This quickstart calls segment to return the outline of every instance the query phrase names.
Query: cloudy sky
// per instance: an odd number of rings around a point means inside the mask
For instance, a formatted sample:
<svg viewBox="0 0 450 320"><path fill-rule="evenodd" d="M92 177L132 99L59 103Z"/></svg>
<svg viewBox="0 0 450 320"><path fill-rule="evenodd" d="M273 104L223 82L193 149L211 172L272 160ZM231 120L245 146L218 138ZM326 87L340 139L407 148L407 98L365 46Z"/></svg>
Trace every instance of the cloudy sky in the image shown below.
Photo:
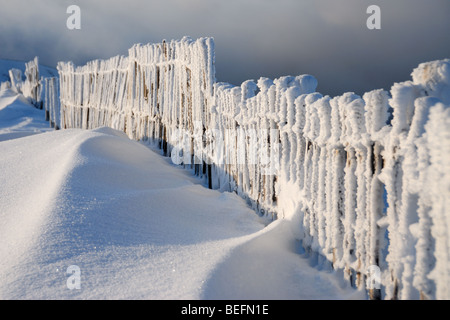
<svg viewBox="0 0 450 320"><path fill-rule="evenodd" d="M193 37L213 36L216 44L216 79L238 85L246 79L257 79L262 76L273 78L285 75L313 74L319 81L318 91L334 96L349 91L361 94L372 89L389 89L393 83L410 79L411 70L422 62L450 57L450 0L247 0L68 0L0 0L0 58L6 59L29 60L38 55L42 64L55 66L58 61L71 61L80 65L89 60L127 54L127 49L136 43L159 42L163 40L179 39L186 35ZM69 16L65 11L72 3L81 7L81 30L68 30L65 23ZM365 12L370 4L377 4L381 9L381 30L369 30L365 25L370 15Z"/></svg>

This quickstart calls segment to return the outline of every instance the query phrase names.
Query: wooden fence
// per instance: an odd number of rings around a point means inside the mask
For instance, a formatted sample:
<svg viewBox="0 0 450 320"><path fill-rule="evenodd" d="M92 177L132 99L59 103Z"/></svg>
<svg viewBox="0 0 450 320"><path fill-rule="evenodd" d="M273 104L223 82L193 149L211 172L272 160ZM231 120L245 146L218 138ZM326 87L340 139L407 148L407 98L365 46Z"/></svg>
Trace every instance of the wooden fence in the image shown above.
<svg viewBox="0 0 450 320"><path fill-rule="evenodd" d="M130 49L128 57L118 56L105 61L93 61L82 67L75 68L72 63L58 63L58 69L60 77L61 128L94 128L100 126L107 126L126 132L130 138L138 140L156 140L160 142L165 154L169 154L169 142L173 129L184 128L192 137L194 133L194 124L199 122L203 128L209 123L210 100L213 94L214 72L213 62L214 54L213 41L207 38L194 41L188 38L180 40L151 45L136 45ZM198 145L194 145L192 140L193 154L197 154Z"/></svg>
<svg viewBox="0 0 450 320"><path fill-rule="evenodd" d="M9 87L15 92L21 94L29 100L32 104L38 108L42 109L43 104L42 93L43 95L42 84L42 79L39 78L39 61L37 56L34 59L26 63L25 64L25 80L22 79L22 70L13 68L9 70Z"/></svg>
<svg viewBox="0 0 450 320"><path fill-rule="evenodd" d="M130 49L127 57L118 56L104 61L97 60L77 68L71 63L58 63L61 109L60 128L91 128L106 126L126 132L130 138L155 142L176 163L195 169L196 174L205 177L210 188L236 192L243 197L262 215L291 220L304 247L318 254L336 270L342 270L352 285L368 292L372 299L450 299L450 221L448 208L450 203L450 60L423 63L413 71L413 80L395 84L390 91L375 90L359 96L350 92L334 98L316 93L317 80L312 76L284 77L273 80L262 78L256 82L249 80L238 87L215 80L213 39L208 38L183 40L149 45L137 45Z"/></svg>
<svg viewBox="0 0 450 320"><path fill-rule="evenodd" d="M57 77L48 78L40 77L39 68L39 60L37 56L33 59L25 64L25 80L22 79L22 72L18 69L13 69L9 70L10 83L10 87L14 92L22 94L25 97L37 108L41 109L45 109L45 119L50 122L50 125L56 129L59 129L60 123L60 112L61 112L59 100L59 83Z"/></svg>

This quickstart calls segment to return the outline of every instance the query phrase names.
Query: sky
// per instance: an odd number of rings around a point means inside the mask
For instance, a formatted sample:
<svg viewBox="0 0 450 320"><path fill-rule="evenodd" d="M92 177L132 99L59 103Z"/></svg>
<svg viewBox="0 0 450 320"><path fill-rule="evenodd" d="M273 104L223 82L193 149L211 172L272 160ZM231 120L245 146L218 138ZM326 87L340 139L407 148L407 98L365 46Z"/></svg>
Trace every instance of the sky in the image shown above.
<svg viewBox="0 0 450 320"><path fill-rule="evenodd" d="M30 60L37 55L43 65L56 66L58 61L71 61L80 66L90 60L128 54L126 50L136 43L158 43L163 40L180 39L184 36L214 38L216 50L216 75L217 81L240 85L244 80L264 77L275 78L287 75L311 74L318 79L318 92L333 96L348 92L354 92L361 95L365 92L381 88L389 90L393 83L409 80L412 70L420 63L439 59L450 58L450 0L235 0L55 0L0 0L0 59ZM67 7L75 4L81 8L81 30L69 30L65 24L70 15L66 13ZM380 6L381 30L368 30L366 22L370 15L366 12L368 7L374 4Z"/></svg>

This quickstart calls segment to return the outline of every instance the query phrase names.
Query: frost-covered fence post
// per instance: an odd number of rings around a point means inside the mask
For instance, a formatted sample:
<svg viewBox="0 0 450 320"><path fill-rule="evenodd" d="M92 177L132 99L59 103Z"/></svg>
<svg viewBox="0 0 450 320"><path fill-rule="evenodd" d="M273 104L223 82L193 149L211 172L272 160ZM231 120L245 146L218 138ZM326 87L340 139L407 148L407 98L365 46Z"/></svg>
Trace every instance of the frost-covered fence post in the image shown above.
<svg viewBox="0 0 450 320"><path fill-rule="evenodd" d="M417 263L416 258L417 258L416 245L418 235L416 230L419 225L419 209L418 211L420 193L422 193L420 181L421 177L419 169L426 170L419 162L424 160L423 150L420 139L424 132L424 126L428 117L430 106L440 101L437 98L427 98L419 98L415 100L415 107L414 114L408 134L402 144L403 163L402 188L402 199L399 222L399 230L402 236L402 243L399 245L402 251L401 254L403 258L403 271L401 281L401 290L399 298L404 299L418 299L423 295L413 284L414 270Z"/></svg>
<svg viewBox="0 0 450 320"><path fill-rule="evenodd" d="M39 74L39 64L38 57L36 57L31 61L27 62L25 65L26 69L25 70L25 83L24 81L21 87L22 94L27 98L29 98L30 102L38 108L42 110L42 91L41 93L42 88L40 79Z"/></svg>
<svg viewBox="0 0 450 320"><path fill-rule="evenodd" d="M59 97L58 82L57 78L54 77L50 78L44 78L43 81L44 94L43 105L45 110L45 114L46 120L50 122L50 125L57 130L60 128L60 110Z"/></svg>
<svg viewBox="0 0 450 320"><path fill-rule="evenodd" d="M22 87L23 83L22 78L22 72L20 69L16 69L14 68L9 70L9 76L11 84L11 89L16 93L21 93L22 91Z"/></svg>
<svg viewBox="0 0 450 320"><path fill-rule="evenodd" d="M292 77L282 77L274 81L277 91L277 99L279 106L279 113L278 117L280 133L281 139L280 139L282 147L281 160L281 166L280 171L279 178L284 181L289 181L290 179L290 146L289 131L290 129L287 123L288 104L287 102L286 91L289 87L290 82L292 81Z"/></svg>
<svg viewBox="0 0 450 320"><path fill-rule="evenodd" d="M257 114L259 133L258 135L260 139L258 158L260 161L260 181L261 193L258 201L263 204L262 205L263 214L272 211L273 197L272 199L273 185L273 178L272 165L270 159L271 152L270 143L271 128L267 114L269 111L268 89L273 85L273 81L267 78L260 78L257 82L259 90L257 103L258 107Z"/></svg>
<svg viewBox="0 0 450 320"><path fill-rule="evenodd" d="M267 123L270 130L268 141L269 155L270 169L273 174L269 175L267 182L268 195L270 199L272 209L277 202L276 183L278 174L279 160L279 128L277 118L277 114L275 110L276 92L276 87L275 83L271 80L265 80L268 87L267 92ZM274 209L271 210L275 211Z"/></svg>
<svg viewBox="0 0 450 320"><path fill-rule="evenodd" d="M350 185L356 189L349 189L348 193L354 193L355 209L354 226L354 237L355 245L354 250L355 266L353 267L356 272L355 285L360 288L364 283L361 278L365 272L366 268L365 264L367 247L366 238L369 234L367 216L367 197L366 164L368 156L368 138L366 132L364 102L360 97L355 97L347 106L347 111L346 122L348 142L353 146L355 165L354 175L356 179L356 185ZM353 262L350 259L349 263ZM349 221L354 218L350 218Z"/></svg>
<svg viewBox="0 0 450 320"><path fill-rule="evenodd" d="M420 212L418 228L414 229L418 232L417 236L424 238L417 245L419 263L416 268L414 282L420 290L421 298L448 300L450 296L450 220L449 216L450 200L450 161L448 156L450 148L450 107L441 102L433 101L425 101L429 105L433 104L429 112L429 120L425 127L425 142L422 146L428 149L430 164L422 178L423 183L420 205L424 207ZM434 249L434 264L430 265L428 250L430 246ZM434 282L431 285L426 281L430 279ZM428 273L428 277L423 276Z"/></svg>
<svg viewBox="0 0 450 320"><path fill-rule="evenodd" d="M43 80L44 101L43 107L44 107L45 116L45 120L48 121L50 121L50 110L49 112L51 101L50 103L49 88L49 79L51 78L47 78ZM50 124L51 126L51 121Z"/></svg>
<svg viewBox="0 0 450 320"><path fill-rule="evenodd" d="M402 213L402 188L404 187L402 179L404 172L404 156L401 148L409 130L414 112L414 100L420 96L420 89L411 82L395 84L391 90L392 97L389 102L393 109L393 114L392 127L385 148L385 158L386 164L383 169L382 176L383 181L386 187L388 204L387 217L389 240L389 252L386 258L389 266L390 274L390 278L386 287L386 295L393 299L399 298L399 291L401 291L403 286L401 281L404 268L402 261L402 256L404 252L404 248L403 239L410 237L409 231L402 227L402 220L406 218ZM403 197L408 196L403 193Z"/></svg>
<svg viewBox="0 0 450 320"><path fill-rule="evenodd" d="M296 175L295 179L298 186L301 191L304 187L304 163L306 151L307 143L304 132L306 112L306 100L307 94L301 94L295 101L296 108L295 115L296 115L295 124L293 130L296 134L297 146L297 150L295 162L296 170Z"/></svg>
<svg viewBox="0 0 450 320"><path fill-rule="evenodd" d="M343 268L345 264L343 260L344 252L344 223L343 225L345 192L344 185L344 170L346 162L346 154L341 142L341 138L343 127L342 115L341 111L342 107L342 97L336 97L330 100L331 112L331 128L330 139L327 146L330 150L330 162L328 183L329 185L328 189L330 193L329 200L327 203L327 209L330 215L329 224L330 222L329 230L330 234L327 236L330 238L331 258L333 268L338 269Z"/></svg>
<svg viewBox="0 0 450 320"><path fill-rule="evenodd" d="M313 245L313 242L318 240L315 237L316 233L314 205L315 200L315 191L316 183L315 179L316 167L314 162L317 158L318 148L314 141L318 133L316 129L317 121L317 116L315 112L314 103L322 97L322 95L317 93L312 93L307 96L305 100L305 124L304 128L305 144L305 158L303 164L303 174L304 178L303 185L303 221L305 238L303 239L303 243L306 249L310 250Z"/></svg>
<svg viewBox="0 0 450 320"><path fill-rule="evenodd" d="M327 202L329 197L331 197L330 190L326 182L330 182L328 177L332 171L328 168L330 155L329 151L327 147L328 141L331 135L331 112L330 97L327 96L322 98L315 103L319 122L319 134L316 139L316 142L320 149L318 172L318 179L317 194L316 211L318 215L318 251L321 255L321 257L326 257L332 249L329 245L330 243L326 240L331 236L328 226L331 225L331 216L327 209Z"/></svg>
<svg viewBox="0 0 450 320"><path fill-rule="evenodd" d="M359 97L351 93L346 93L338 100L339 110L339 117L341 130L340 143L344 148L346 156L343 181L344 185L344 190L342 218L343 230L342 262L346 277L353 285L355 282L354 271L353 266L357 260L356 255L356 246L355 229L357 209L357 151L355 147L353 135L358 135L358 121Z"/></svg>
<svg viewBox="0 0 450 320"><path fill-rule="evenodd" d="M66 78L67 76L65 72L67 65L63 65L62 63L58 63L57 67L59 76L59 100L61 111L60 109L61 121L61 129L65 129L68 128L66 119L68 115L68 112L65 101L67 100L68 91Z"/></svg>
<svg viewBox="0 0 450 320"><path fill-rule="evenodd" d="M365 107L366 115L365 122L366 130L369 135L369 139L367 147L369 151L366 165L367 193L367 209L368 213L367 220L367 225L368 233L365 266L366 270L371 266L378 266L382 271L387 267L383 262L385 257L381 256L386 244L384 238L386 227L380 223L384 213L384 203L383 199L384 189L383 183L380 181L379 176L383 167L383 160L382 156L383 148L382 141L388 129L389 109L389 96L387 92L383 90L375 90L364 94ZM381 294L380 289L374 288L369 288L369 296L373 299L381 299Z"/></svg>
<svg viewBox="0 0 450 320"><path fill-rule="evenodd" d="M237 121L240 128L237 133L237 146L236 144L238 179L238 187L243 196L249 200L254 207L255 205L255 188L257 187L254 182L256 166L255 160L256 154L255 150L256 144L256 140L255 129L253 123L253 104L257 87L256 83L252 80L248 80L242 83L241 88L239 113L237 116Z"/></svg>

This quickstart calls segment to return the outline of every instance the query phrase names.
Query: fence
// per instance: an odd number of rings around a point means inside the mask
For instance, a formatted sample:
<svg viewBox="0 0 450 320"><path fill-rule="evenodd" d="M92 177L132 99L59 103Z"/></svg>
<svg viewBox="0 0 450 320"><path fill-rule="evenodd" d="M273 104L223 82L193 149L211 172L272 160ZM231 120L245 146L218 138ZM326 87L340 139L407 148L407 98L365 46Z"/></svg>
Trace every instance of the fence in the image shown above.
<svg viewBox="0 0 450 320"><path fill-rule="evenodd" d="M21 94L25 97L36 107L40 109L45 109L45 119L50 122L50 125L56 129L59 129L60 119L59 91L58 78L55 77L49 78L40 77L39 72L39 60L37 56L33 59L25 64L25 80L22 79L22 72L18 69L13 69L9 70L10 82L8 86L15 92Z"/></svg>
<svg viewBox="0 0 450 320"><path fill-rule="evenodd" d="M71 63L58 63L62 128L91 128L106 126L125 131L131 139L155 141L176 163L193 168L197 174L206 177L210 188L237 192L260 213L267 216L292 220L304 247L323 256L335 269L344 271L344 275L356 288L367 289L371 298L400 299L450 299L449 238L450 219L447 209L450 199L450 59L422 64L413 71L413 80L395 84L390 91L376 90L366 93L361 97L352 93L332 98L315 92L317 82L313 76L283 77L273 80L262 78L257 81L246 81L239 87L215 81L213 40L209 38L194 40L185 38L180 41L132 47L127 57L118 56L105 61L93 61L82 67L76 67Z"/></svg>
<svg viewBox="0 0 450 320"><path fill-rule="evenodd" d="M144 46L136 45L130 49L128 57L118 56L105 61L92 61L85 66L76 68L70 63L58 63L58 69L60 76L61 98L61 127L66 128L72 127L87 128L94 128L98 126L107 126L124 131L132 138L138 140L159 140L166 154L169 154L168 145L172 132L176 128L183 128L193 136L195 122L205 126L209 123L210 105L208 99L212 98L214 78L213 57L214 47L211 39L201 39L194 41L186 37L180 41ZM194 145L192 140L192 155L197 154L198 145Z"/></svg>
<svg viewBox="0 0 450 320"><path fill-rule="evenodd" d="M9 70L10 87L14 92L22 94L24 97L28 98L30 102L38 108L42 108L43 103L42 98L42 84L39 78L39 61L37 56L34 59L26 63L25 64L25 80L22 79L22 70L13 68L14 69Z"/></svg>
<svg viewBox="0 0 450 320"><path fill-rule="evenodd" d="M450 171L444 172L450 155L449 140L449 110L439 98L445 98L432 87L436 79L430 78L422 82L417 78L413 81L394 85L389 96L388 92L377 90L365 94L363 98L350 93L333 98L316 94L302 95L295 99L295 114L300 121L291 126L287 125L280 129L286 140L282 144L282 169L280 173L278 212L282 213L288 202L295 202L284 214L291 215L295 209L301 224L300 237L305 246L323 255L338 269L344 269L345 275L356 287L366 287L367 273L374 265L384 270L380 282L383 286L383 297L396 299L449 298L449 274L448 269L449 247L449 233L448 215L443 204L448 203ZM427 64L415 70L416 75L431 68L449 65L447 61ZM371 289L370 294L374 297L382 293ZM298 190L297 196L292 197L292 189Z"/></svg>

